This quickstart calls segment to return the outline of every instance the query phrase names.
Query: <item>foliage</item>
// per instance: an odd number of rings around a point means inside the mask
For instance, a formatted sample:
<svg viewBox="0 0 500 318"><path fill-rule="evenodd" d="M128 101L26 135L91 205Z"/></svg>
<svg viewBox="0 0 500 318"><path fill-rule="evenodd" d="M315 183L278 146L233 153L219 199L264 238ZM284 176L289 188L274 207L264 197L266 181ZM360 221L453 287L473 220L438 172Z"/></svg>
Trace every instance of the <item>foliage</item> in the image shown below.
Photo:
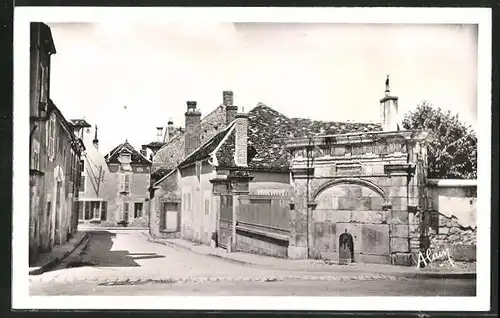
<svg viewBox="0 0 500 318"><path fill-rule="evenodd" d="M432 133L433 139L428 149L428 177L432 178L453 179L451 178L464 179L473 179L477 178L477 138L475 132L468 126L459 120L458 114L452 115L450 111L444 111L440 108L433 108L429 102L425 101L418 105L417 109L406 114L403 120L403 125L405 129L412 130L425 130Z"/></svg>

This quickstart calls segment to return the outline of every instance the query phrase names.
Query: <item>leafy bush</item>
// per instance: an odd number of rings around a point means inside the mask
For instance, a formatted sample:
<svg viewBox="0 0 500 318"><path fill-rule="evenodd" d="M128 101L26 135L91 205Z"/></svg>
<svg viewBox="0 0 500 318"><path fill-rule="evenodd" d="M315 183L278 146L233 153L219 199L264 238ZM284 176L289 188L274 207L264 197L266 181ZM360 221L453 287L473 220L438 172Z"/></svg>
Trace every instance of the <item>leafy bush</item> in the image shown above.
<svg viewBox="0 0 500 318"><path fill-rule="evenodd" d="M452 115L450 111L444 111L440 108L433 108L429 102L425 101L418 105L417 109L406 114L403 120L403 125L405 129L412 130L427 130L433 134L434 139L429 146L428 151L428 177L433 178L450 179L454 178L459 179L473 179L477 178L477 138L475 133L471 128L459 120L458 114Z"/></svg>

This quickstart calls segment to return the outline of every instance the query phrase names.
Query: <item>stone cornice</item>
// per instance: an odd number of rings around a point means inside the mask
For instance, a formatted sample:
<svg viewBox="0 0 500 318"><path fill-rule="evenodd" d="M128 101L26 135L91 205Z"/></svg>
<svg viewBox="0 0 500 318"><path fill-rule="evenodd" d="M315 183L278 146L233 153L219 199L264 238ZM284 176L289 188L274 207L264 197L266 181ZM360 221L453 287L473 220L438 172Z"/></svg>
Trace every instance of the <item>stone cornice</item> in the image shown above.
<svg viewBox="0 0 500 318"><path fill-rule="evenodd" d="M324 146L343 145L367 143L375 143L388 140L410 140L423 141L429 139L429 133L424 131L410 130L401 130L403 131L381 132L361 132L337 135L330 135L318 136L310 138L306 138L290 139L286 141L286 148L290 150L311 147L311 143L315 146L321 147Z"/></svg>
<svg viewBox="0 0 500 318"><path fill-rule="evenodd" d="M396 96L385 96L384 98L380 99L380 103L383 103L389 100L393 100L396 101L398 100L398 97Z"/></svg>
<svg viewBox="0 0 500 318"><path fill-rule="evenodd" d="M393 175L402 175L406 176L408 175L412 176L414 174L415 170L415 165L410 163L406 163L408 164L388 164L384 165L384 172L390 176Z"/></svg>

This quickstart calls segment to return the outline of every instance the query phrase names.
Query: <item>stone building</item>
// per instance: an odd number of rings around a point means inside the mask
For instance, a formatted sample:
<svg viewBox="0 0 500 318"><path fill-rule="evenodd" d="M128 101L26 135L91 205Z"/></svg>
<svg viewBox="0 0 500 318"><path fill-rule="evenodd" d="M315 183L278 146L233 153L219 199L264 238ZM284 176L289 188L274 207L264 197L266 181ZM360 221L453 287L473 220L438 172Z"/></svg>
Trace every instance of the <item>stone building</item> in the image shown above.
<svg viewBox="0 0 500 318"><path fill-rule="evenodd" d="M31 23L30 30L30 172L30 216L29 247L30 263L36 260L36 256L41 252L48 251L54 246L67 241L76 231L78 222L76 204L78 200L78 187L80 172L79 167L80 155L85 149L82 141L74 135L72 124L65 119L63 115L50 98L50 56L56 52L50 28L42 23Z"/></svg>
<svg viewBox="0 0 500 318"><path fill-rule="evenodd" d="M148 226L148 208L151 167L151 161L138 151L126 141L116 147L104 157L108 168L109 172L102 195L108 199L105 220L101 213L101 220L109 225L122 225L134 227L144 227Z"/></svg>

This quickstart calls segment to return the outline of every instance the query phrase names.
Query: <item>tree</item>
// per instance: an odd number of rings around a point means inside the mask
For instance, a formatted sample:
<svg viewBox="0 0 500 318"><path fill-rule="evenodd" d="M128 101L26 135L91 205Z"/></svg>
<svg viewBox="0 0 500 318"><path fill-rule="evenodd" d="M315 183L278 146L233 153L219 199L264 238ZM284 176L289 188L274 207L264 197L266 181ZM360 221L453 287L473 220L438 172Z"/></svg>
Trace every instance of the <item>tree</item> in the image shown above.
<svg viewBox="0 0 500 318"><path fill-rule="evenodd" d="M471 128L459 120L458 114L452 115L450 111L444 111L439 108L433 108L429 102L425 101L418 105L415 111L410 111L404 116L403 123L404 128L410 130L425 130L431 132L434 137L429 146L428 151L428 177L447 179L453 178L462 179L473 179L477 178L477 138L475 133Z"/></svg>

